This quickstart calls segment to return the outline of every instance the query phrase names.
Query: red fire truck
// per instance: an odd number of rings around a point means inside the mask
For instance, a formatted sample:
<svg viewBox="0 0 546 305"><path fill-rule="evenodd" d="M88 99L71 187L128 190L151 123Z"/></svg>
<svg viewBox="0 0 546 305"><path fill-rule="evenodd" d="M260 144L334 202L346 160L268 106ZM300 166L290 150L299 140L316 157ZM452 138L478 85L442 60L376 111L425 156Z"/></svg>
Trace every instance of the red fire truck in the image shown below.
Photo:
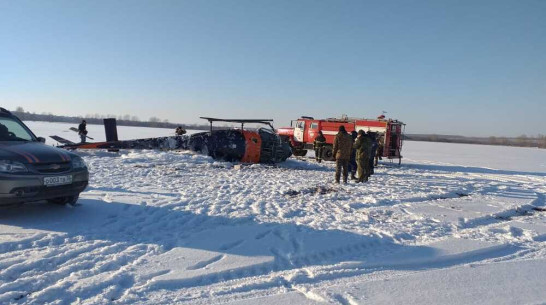
<svg viewBox="0 0 546 305"><path fill-rule="evenodd" d="M350 118L345 116L340 119L335 118L323 119L314 119L313 117L303 116L296 120L291 122L291 127L280 128L276 131L284 140L288 141L291 146L295 156L305 156L308 150L313 150L313 141L321 130L326 139L326 147L323 148L323 154L322 159L329 161L333 160L333 144L335 136L338 132L339 126L344 125L347 132L357 131L361 130L375 132L379 141L383 148L379 153L379 156L389 159L398 159L400 165L402 157L401 153L405 124L397 120L389 119L385 119L383 114L376 119Z"/></svg>

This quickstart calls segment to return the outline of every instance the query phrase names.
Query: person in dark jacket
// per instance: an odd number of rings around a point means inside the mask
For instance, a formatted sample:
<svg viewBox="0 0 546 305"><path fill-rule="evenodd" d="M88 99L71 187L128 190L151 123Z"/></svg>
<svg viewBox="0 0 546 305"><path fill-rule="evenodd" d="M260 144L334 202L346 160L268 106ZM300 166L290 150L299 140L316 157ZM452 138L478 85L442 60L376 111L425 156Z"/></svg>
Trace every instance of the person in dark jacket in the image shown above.
<svg viewBox="0 0 546 305"><path fill-rule="evenodd" d="M357 182L367 182L369 177L369 160L371 152L371 141L368 137L363 130L359 130L357 139L353 146L356 150L356 157L358 169L358 178Z"/></svg>
<svg viewBox="0 0 546 305"><path fill-rule="evenodd" d="M356 152L356 149L354 148L352 148L351 154L350 158L348 171L350 172L351 176L351 180L357 180L356 174L357 172ZM353 143L355 142L358 135L356 131L353 130L351 133Z"/></svg>
<svg viewBox="0 0 546 305"><path fill-rule="evenodd" d="M178 136L186 134L186 130L180 126L178 126L175 130L175 134Z"/></svg>
<svg viewBox="0 0 546 305"><path fill-rule="evenodd" d="M339 128L339 131L334 140L333 149L333 154L336 161L336 165L335 182L340 184L340 179L341 171L343 171L343 179L344 183L347 183L348 171L348 163L349 163L352 146L353 144L351 136L347 133L345 128L342 124Z"/></svg>
<svg viewBox="0 0 546 305"><path fill-rule="evenodd" d="M323 148L326 143L326 140L322 132L323 131L319 131L317 136L314 141L315 158L318 163L321 163L322 160Z"/></svg>
<svg viewBox="0 0 546 305"><path fill-rule="evenodd" d="M80 135L81 143L85 143L86 141L86 137L88 132L86 128L86 121L84 120L82 120L78 127L78 134Z"/></svg>
<svg viewBox="0 0 546 305"><path fill-rule="evenodd" d="M368 137L370 138L371 142L371 151L369 159L369 175L373 175L374 173L374 161L378 147L377 134L378 133L368 131Z"/></svg>

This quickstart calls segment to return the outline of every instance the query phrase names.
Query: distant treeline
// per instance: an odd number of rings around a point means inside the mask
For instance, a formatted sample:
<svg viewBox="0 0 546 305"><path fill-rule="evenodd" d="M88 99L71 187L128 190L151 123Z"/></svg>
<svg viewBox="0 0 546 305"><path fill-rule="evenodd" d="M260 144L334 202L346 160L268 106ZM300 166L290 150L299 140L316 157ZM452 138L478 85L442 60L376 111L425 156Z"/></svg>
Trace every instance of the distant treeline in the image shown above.
<svg viewBox="0 0 546 305"><path fill-rule="evenodd" d="M103 119L108 118L116 118L117 125L122 126L137 126L142 127L165 128L170 128L174 129L179 126L186 129L199 130L206 130L210 129L210 125L202 124L187 124L171 123L166 120L163 121L155 117L151 117L149 121L140 121L137 117L133 116L131 117L127 115L123 116L107 115L86 115L85 117L63 116L55 115L48 113L37 114L24 111L19 107L18 109L11 112L23 121L35 121L58 122L78 124L84 119L86 120L87 124L103 125Z"/></svg>
<svg viewBox="0 0 546 305"><path fill-rule="evenodd" d="M540 135L536 137L530 137L523 135L516 137L470 137L451 135L423 134L405 134L405 140L416 141L441 142L450 143L480 144L489 145L511 146L526 147L531 147L546 148L546 135Z"/></svg>

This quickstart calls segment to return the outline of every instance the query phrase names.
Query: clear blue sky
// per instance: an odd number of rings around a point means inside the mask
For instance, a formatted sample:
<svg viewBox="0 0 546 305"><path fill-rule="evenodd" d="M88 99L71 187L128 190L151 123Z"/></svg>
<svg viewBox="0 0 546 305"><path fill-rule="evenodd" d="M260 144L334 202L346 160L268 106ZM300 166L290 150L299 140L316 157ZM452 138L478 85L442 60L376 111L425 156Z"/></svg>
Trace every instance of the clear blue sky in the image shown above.
<svg viewBox="0 0 546 305"><path fill-rule="evenodd" d="M199 122L198 116L215 116L229 118L274 118L276 126L283 126L302 114L322 118L342 115L374 117L384 110L392 117L407 122L407 132L473 135L504 135L509 136L546 134L546 0L482 1L478 0L382 1L262 1L258 0L144 1L26 1L0 0L0 106L10 109L20 106L30 111L69 115L104 114L135 115L144 121L154 116L174 122L189 123Z"/></svg>

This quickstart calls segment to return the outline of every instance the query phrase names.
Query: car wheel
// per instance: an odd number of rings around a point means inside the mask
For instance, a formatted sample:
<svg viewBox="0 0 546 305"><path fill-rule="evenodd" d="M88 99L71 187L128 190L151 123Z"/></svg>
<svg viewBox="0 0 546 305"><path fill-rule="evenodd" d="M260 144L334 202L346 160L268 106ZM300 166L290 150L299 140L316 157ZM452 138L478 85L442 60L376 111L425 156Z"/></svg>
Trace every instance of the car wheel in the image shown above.
<svg viewBox="0 0 546 305"><path fill-rule="evenodd" d="M74 206L79 198L79 195L74 195L76 196L70 196L55 198L47 200L50 203L62 205L69 204Z"/></svg>

